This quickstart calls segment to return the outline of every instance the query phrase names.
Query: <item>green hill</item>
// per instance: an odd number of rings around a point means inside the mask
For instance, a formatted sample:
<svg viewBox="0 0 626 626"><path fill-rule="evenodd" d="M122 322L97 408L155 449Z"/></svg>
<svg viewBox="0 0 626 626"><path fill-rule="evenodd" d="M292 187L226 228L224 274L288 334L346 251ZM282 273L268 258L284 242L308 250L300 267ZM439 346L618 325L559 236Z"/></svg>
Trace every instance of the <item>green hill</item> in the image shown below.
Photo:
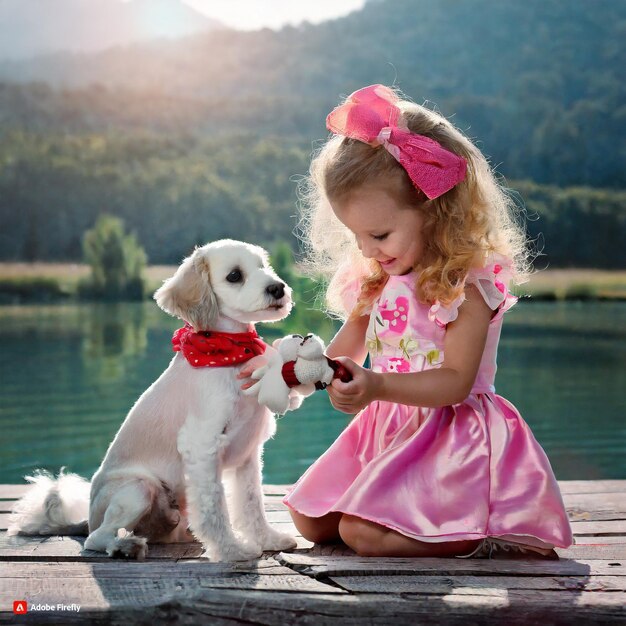
<svg viewBox="0 0 626 626"><path fill-rule="evenodd" d="M546 236L545 251L561 264L606 267L626 264L621 247L608 251L605 236L624 238L624 195L626 172L624 83L626 3L547 0L386 0L367 3L361 11L320 25L253 32L218 31L177 41L146 44L89 55L62 54L0 65L0 216L0 258L71 259L80 253L79 238L102 211L122 216L148 250L151 262L176 262L195 243L226 234L263 242L289 238L296 210L293 177L305 173L312 143L326 136L324 117L342 95L371 82L395 83L413 100L433 102L477 143L509 180L532 181L519 189L542 185L542 192L527 198L527 208L542 217L529 228ZM562 233L592 232L596 221L602 235L583 252L563 239ZM565 194L573 209L560 209ZM547 233L560 233L556 242ZM576 187L564 193L559 187Z"/></svg>
<svg viewBox="0 0 626 626"><path fill-rule="evenodd" d="M3 87L0 99L6 126L42 129L50 127L93 130L146 127L169 132L178 129L209 134L239 130L295 136L307 141L324 136L323 117L340 95L372 82L397 83L412 99L432 101L480 143L509 176L556 184L625 187L626 154L616 146L615 138L624 136L625 97L623 70L626 65L626 3L548 0L464 0L390 0L367 3L362 11L320 25L253 32L219 31L170 43L164 42L117 49L94 55L60 55L0 66L0 78L41 81L54 86Z"/></svg>

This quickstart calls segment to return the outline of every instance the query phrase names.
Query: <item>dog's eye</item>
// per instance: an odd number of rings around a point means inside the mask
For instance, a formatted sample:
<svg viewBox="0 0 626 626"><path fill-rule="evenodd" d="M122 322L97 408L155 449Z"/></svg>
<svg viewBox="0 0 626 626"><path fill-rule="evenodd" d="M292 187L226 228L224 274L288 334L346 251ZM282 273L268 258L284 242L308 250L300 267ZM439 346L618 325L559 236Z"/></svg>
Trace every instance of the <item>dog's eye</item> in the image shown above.
<svg viewBox="0 0 626 626"><path fill-rule="evenodd" d="M233 270L227 275L226 280L231 283L236 283L241 282L243 278L243 274L239 268L237 268Z"/></svg>

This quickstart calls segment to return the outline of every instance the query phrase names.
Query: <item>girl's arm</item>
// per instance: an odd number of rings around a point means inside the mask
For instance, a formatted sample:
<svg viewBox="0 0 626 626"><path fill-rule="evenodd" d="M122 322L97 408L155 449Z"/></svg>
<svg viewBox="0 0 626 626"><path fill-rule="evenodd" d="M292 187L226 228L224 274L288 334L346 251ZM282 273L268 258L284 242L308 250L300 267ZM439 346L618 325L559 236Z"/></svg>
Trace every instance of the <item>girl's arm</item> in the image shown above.
<svg viewBox="0 0 626 626"><path fill-rule="evenodd" d="M408 405L427 407L437 407L455 404L463 401L469 394L474 383L485 345L489 323L493 314L476 288L470 285L466 290L466 301L459 307L458 318L448 325L444 345L444 361L441 368L411 373L376 373L366 370L348 362L346 365L353 375L353 380L347 384L335 379L328 390L333 405L338 409L347 413L355 413L374 400L383 400Z"/></svg>
<svg viewBox="0 0 626 626"><path fill-rule="evenodd" d="M359 364L363 363L367 354L365 343L365 337L367 328L369 321L369 316L365 315L354 319L350 319L344 323L327 348L326 353L330 358L335 358L339 356L346 356Z"/></svg>

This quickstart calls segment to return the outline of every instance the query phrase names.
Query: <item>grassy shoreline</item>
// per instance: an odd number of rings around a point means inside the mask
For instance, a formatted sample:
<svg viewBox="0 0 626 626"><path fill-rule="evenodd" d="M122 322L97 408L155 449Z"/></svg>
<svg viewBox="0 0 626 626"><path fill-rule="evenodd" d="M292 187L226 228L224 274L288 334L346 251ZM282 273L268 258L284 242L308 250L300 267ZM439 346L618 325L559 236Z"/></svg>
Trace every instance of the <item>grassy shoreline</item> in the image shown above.
<svg viewBox="0 0 626 626"><path fill-rule="evenodd" d="M12 303L63 300L76 298L79 282L89 277L89 267L83 264L61 263L0 263L0 303ZM515 295L528 296L535 300L626 300L626 270L568 269L548 269L534 273L528 282L514 289ZM148 266L145 273L147 298L167 278L175 272L176 266Z"/></svg>

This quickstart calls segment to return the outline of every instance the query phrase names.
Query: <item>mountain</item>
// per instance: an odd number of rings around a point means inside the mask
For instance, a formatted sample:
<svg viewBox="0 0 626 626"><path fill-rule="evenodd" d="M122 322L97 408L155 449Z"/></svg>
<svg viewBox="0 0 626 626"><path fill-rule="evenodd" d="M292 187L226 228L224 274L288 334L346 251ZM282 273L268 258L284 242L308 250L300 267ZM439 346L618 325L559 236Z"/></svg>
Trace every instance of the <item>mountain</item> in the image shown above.
<svg viewBox="0 0 626 626"><path fill-rule="evenodd" d="M324 117L340 96L372 82L395 83L417 102L428 100L476 140L508 176L550 184L626 187L626 155L615 138L624 137L625 68L626 3L548 0L463 0L383 0L366 4L361 11L322 24L252 32L221 30L168 42L154 42L87 55L60 54L27 61L0 64L0 80L17 83L0 86L0 127L41 131L47 128L72 132L146 128L159 132L185 132L210 136L245 131L293 138L305 142L325 136ZM19 86L34 81L45 84Z"/></svg>
<svg viewBox="0 0 626 626"><path fill-rule="evenodd" d="M123 46L158 38L177 38L222 27L220 23L204 16L178 0L0 0L0 59L20 59L62 51L93 52L116 46Z"/></svg>
<svg viewBox="0 0 626 626"><path fill-rule="evenodd" d="M176 262L197 243L228 235L261 242L291 241L296 201L294 180L307 170L312 147L327 135L324 118L341 97L362 86L378 82L398 85L410 98L438 109L474 140L527 201L529 233L540 242L545 234L545 259L556 266L624 267L626 164L626 81L622 80L626 59L626 2L571 0L371 0L358 12L321 24L248 32L221 29L173 40L149 41L94 53L62 53L0 64L0 259L78 259L81 254L81 236L103 212L118 216L138 235L153 262Z"/></svg>

